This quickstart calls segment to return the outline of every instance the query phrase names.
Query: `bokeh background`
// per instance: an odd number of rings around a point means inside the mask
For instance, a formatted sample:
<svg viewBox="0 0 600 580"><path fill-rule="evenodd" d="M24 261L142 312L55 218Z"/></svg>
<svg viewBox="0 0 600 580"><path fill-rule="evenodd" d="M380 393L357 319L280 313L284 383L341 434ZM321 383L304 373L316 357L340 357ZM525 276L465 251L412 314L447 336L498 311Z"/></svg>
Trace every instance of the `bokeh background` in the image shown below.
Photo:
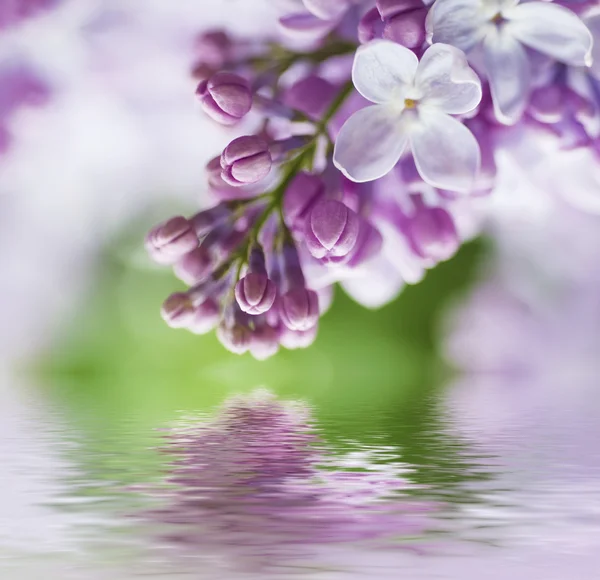
<svg viewBox="0 0 600 580"><path fill-rule="evenodd" d="M499 577L592 580L600 567L600 457L598 447L600 331L600 220L560 195L530 183L525 173L513 176L486 205L484 233L386 307L372 311L355 304L338 289L331 310L323 317L317 342L308 350L284 351L264 362L226 352L213 335L197 336L166 328L158 312L163 297L174 287L173 275L150 265L141 246L146 229L162 216L207 205L203 166L232 136L204 119L193 99L194 38L200 30L223 25L241 35L275 24L273 5L255 0L145 0L66 0L13 28L0 31L0 120L4 138L0 159L0 419L0 563L10 578L36 578L42 569L70 578L136 577L127 554L133 533L118 530L132 509L125 489L153 480L164 467L154 449L159 432L184 412L211 412L231 395L265 387L283 399L299 399L309 404L321 437L335 454L380 449L392 454L379 463L400 462L416 488L440 506L442 525L435 526L445 546L432 558L421 551L373 553L360 546L336 556L357 577L396 577L400 569L413 578ZM345 577L338 569L325 577Z"/></svg>

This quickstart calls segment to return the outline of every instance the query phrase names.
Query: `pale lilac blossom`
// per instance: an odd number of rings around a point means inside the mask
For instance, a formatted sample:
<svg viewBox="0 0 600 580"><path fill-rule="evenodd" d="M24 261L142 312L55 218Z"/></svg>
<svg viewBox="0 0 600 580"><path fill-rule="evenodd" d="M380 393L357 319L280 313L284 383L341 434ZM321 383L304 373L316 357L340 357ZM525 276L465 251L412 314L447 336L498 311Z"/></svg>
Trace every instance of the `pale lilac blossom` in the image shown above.
<svg viewBox="0 0 600 580"><path fill-rule="evenodd" d="M501 122L509 125L517 122L524 112L531 88L534 69L529 49L539 52L557 61L574 66L588 66L592 64L592 36L579 17L568 8L549 2L520 2L516 0L436 0L427 17L428 38L434 43L448 43L466 52L474 63L484 72L490 84L496 115Z"/></svg>
<svg viewBox="0 0 600 580"><path fill-rule="evenodd" d="M353 181L362 182L375 180L388 173L396 164L406 149L410 148L418 170L424 180L434 186L455 191L468 191L472 187L480 166L480 152L476 139L462 123L451 115L470 113L481 100L481 84L476 74L468 65L462 52L448 45L438 43L427 50L420 61L410 50L392 42L381 40L370 43L357 49L353 70L353 81L358 91L374 104L357 112L346 122L337 138L334 156L335 165Z"/></svg>

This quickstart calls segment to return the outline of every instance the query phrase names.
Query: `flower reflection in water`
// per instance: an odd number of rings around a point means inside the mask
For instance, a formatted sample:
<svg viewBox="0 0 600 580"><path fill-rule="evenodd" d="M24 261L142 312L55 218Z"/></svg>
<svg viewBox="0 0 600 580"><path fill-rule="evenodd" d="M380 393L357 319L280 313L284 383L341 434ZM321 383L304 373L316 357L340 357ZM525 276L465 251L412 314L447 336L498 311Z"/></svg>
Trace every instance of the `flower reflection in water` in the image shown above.
<svg viewBox="0 0 600 580"><path fill-rule="evenodd" d="M407 466L395 464L374 464L368 453L352 453L332 458L315 429L309 408L302 403L280 402L269 391L259 390L248 396L237 396L228 400L213 418L185 419L165 434L166 443L161 450L173 457L169 472L160 488L151 490L153 497L163 502L159 508L143 513L143 519L159 525L166 546L182 548L186 555L194 555L216 564L264 572L279 566L292 566L318 559L319 545L347 542L369 541L379 547L395 543L416 551L421 545L419 539L431 525L429 514L434 508L434 504L399 494L417 487L399 475Z"/></svg>

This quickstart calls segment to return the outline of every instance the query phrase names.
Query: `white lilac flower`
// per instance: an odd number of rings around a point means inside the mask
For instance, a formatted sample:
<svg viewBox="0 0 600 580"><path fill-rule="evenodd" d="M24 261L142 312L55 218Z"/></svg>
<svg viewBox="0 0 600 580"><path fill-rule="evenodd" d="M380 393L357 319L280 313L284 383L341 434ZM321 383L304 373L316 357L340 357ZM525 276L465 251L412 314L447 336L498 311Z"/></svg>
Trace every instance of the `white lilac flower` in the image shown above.
<svg viewBox="0 0 600 580"><path fill-rule="evenodd" d="M419 173L426 182L436 187L454 191L469 191L480 166L480 150L475 137L460 121L451 116L468 113L478 105L481 99L481 86L479 78L469 66L463 53L454 47L439 43L430 47L419 61L416 55L409 49L387 40L376 40L359 48L356 54L352 74L354 86L366 98L375 104L359 110L346 121L337 138L334 155L334 163L351 181L362 182L375 180L388 173L396 164L409 146Z"/></svg>
<svg viewBox="0 0 600 580"><path fill-rule="evenodd" d="M481 63L489 81L496 115L499 121L506 124L514 124L520 119L526 106L531 85L532 67L528 49L533 49L557 61L574 66L589 66L592 61L592 35L577 15L565 7L547 2L527 2L521 3L517 0L436 0L427 17L428 40L434 43L448 43L466 52L473 61Z"/></svg>

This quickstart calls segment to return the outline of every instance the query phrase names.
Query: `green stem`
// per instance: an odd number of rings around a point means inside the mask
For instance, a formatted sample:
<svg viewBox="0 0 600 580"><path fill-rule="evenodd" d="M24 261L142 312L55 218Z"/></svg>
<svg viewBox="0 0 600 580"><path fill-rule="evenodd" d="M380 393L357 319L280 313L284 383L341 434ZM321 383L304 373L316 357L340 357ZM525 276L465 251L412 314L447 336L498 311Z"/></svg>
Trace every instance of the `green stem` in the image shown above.
<svg viewBox="0 0 600 580"><path fill-rule="evenodd" d="M342 88L326 112L323 118L318 125L319 132L325 132L327 124L328 124L351 93L354 87L352 81L348 81Z"/></svg>
<svg viewBox="0 0 600 580"><path fill-rule="evenodd" d="M283 213L283 198L291 182L307 161L315 156L316 140L320 135L326 135L329 141L331 149L332 142L327 130L327 125L353 90L353 85L350 80L342 88L326 112L322 120L317 126L317 131L312 139L295 157L284 163L286 169L278 186L273 190L256 197L254 201L261 199L271 199L270 203L266 206L253 225L245 242L220 269L223 273L229 270L237 260L238 262L236 279L238 279L242 269L247 260L248 251L252 243L258 243L258 237L273 211L277 210L285 239L291 238L291 233L286 226Z"/></svg>

